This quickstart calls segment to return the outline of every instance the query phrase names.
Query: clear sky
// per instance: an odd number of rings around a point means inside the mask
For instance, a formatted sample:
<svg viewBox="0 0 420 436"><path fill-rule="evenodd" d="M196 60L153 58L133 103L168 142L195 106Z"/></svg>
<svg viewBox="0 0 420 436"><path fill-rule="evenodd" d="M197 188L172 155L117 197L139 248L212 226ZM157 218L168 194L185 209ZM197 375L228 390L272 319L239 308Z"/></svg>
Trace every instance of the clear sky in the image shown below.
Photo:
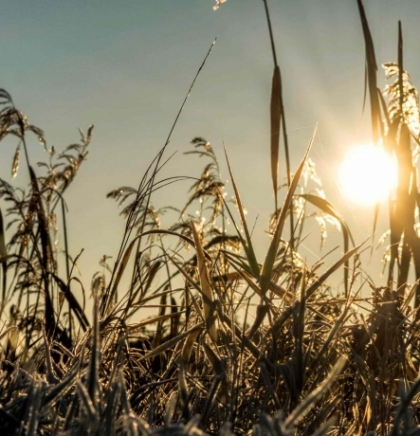
<svg viewBox="0 0 420 436"><path fill-rule="evenodd" d="M20 0L3 4L0 19L1 86L11 93L17 107L27 115L30 122L44 129L48 143L60 150L79 139L77 128L85 130L93 122L95 128L88 158L68 192L70 252L74 255L85 247L82 274L87 285L102 254L116 256L124 226L115 202L104 198L109 191L120 186L136 186L148 165L163 144L187 90L213 39L217 36L218 41L198 80L173 136L168 152L177 152L165 171L164 176L181 175L197 176L202 168L203 161L182 154L190 148L189 141L198 134L210 141L223 161L223 141L230 155L234 172L252 223L258 215L261 226L266 223L273 207L269 166L269 99L273 66L262 0L228 0L217 12L213 11L214 0L109 0L71 1ZM335 182L337 165L347 149L354 144L370 142L368 110L362 117L364 70L364 45L356 0L269 0L282 77L293 169L299 162L317 122L318 130L311 156L324 183L326 195L347 220L358 241L365 239L371 231L372 210L350 204L342 198ZM418 0L364 0L374 40L378 63L397 60L397 20L402 19L405 47L405 66L416 85L420 85L420 58L418 54L420 4ZM190 185L183 182L156 195L156 205L173 204ZM13 140L1 144L0 175L8 180L14 151ZM33 161L46 159L42 147L33 140L29 145ZM301 253L312 261L319 254L314 246ZM27 184L26 173L21 171L13 184ZM331 230L332 246L341 241L341 235ZM379 84L384 85L383 74L379 71ZM280 177L286 176L282 159ZM263 247L268 238L260 232Z"/></svg>

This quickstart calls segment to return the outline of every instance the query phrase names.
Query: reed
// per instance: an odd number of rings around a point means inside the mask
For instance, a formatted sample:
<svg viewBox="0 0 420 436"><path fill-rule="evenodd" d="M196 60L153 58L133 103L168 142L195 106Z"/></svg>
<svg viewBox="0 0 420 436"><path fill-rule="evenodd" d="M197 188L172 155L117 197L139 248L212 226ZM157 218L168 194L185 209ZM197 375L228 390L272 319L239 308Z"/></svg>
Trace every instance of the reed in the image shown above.
<svg viewBox="0 0 420 436"><path fill-rule="evenodd" d="M367 89L371 111L373 140L382 141L397 155L400 172L397 199L389 203L390 223L389 274L385 286L377 286L368 278L371 297L360 297L356 279L362 274L360 255L363 244L356 246L345 220L329 201L314 193L305 180L317 178L309 155L315 132L298 167L291 169L280 70L267 1L263 0L274 63L272 91L266 114L270 117L270 170L273 192L267 192L267 202L274 196L274 210L265 235L254 235L248 224L235 176L235 165L225 152L235 200L226 201L218 159L211 145L203 138L193 138L191 152L206 161L199 178L184 177L192 182L186 204L154 209L153 193L182 178L160 179L165 153L180 114L211 49L200 66L165 143L136 188L122 187L107 194L121 205L126 228L113 266L105 256L101 262L105 272L95 274L91 286L91 311L87 309L87 291L75 273L80 254L73 258L68 249L65 194L87 156L94 126L80 133L80 141L59 153L47 144L42 130L29 124L6 90L0 89L0 140L11 134L18 141L12 165L13 177L19 170L22 154L31 180L25 191L0 178L0 197L4 200L0 212L1 303L0 308L0 432L9 435L203 435L207 434L302 435L420 435L420 336L418 326L420 252L417 224L418 191L411 140L420 147L418 95L403 67L403 42L400 24L398 62L385 64L386 77L397 79L382 92L377 89L377 66L373 43L362 1L357 0L365 42ZM329 263L306 264L299 253L307 205L316 208L322 232L327 220L335 220L343 232L343 254ZM34 133L48 155L35 171L26 137ZM328 284L332 274L339 271L344 275L345 292L341 294ZM55 243L58 229L64 234L65 261L62 269ZM281 141L285 149L286 182L282 189L279 179ZM256 245L262 236L272 238L264 257L258 259ZM165 213L172 216L173 224L163 229L160 218ZM408 285L411 258L417 283ZM233 234L227 232L227 222L233 222Z"/></svg>

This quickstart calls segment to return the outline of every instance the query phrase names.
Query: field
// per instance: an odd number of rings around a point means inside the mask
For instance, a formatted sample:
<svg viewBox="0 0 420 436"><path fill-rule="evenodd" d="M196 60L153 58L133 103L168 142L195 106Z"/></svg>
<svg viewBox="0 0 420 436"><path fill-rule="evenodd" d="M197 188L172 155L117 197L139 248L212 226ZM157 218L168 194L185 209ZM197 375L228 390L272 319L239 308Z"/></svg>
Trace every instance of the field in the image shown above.
<svg viewBox="0 0 420 436"><path fill-rule="evenodd" d="M297 168L291 166L281 70L267 0L263 0L273 63L271 97L267 105L270 115L270 169L272 190L263 194L272 205L272 216L266 227L271 242L264 256L259 258L258 239L247 217L228 152L218 157L208 140L194 137L189 154L196 155L203 169L200 177L160 177L168 158L167 147L180 116L212 50L213 44L200 66L164 144L136 188L120 187L107 194L121 206L126 228L115 258L102 257L103 272L94 275L87 290L76 272L84 266L68 252L66 192L85 162L95 132L92 126L62 152L48 146L42 130L30 124L5 89L0 89L0 140L14 138L16 149L11 165L13 177L25 170L31 183L24 189L0 178L0 433L4 435L231 435L420 435L420 333L418 325L420 298L420 275L419 198L416 163L420 142L420 116L418 94L403 66L404 47L400 22L397 61L383 65L389 85L384 91L378 90L378 67L374 46L362 0L355 2L359 12L366 53L365 111L370 111L373 143L394 157L398 171L396 186L388 199L389 231L385 236L385 278L365 276L361 256L369 241L356 246L350 229L336 208L324 196L310 154L316 130ZM333 223L341 229L343 255L333 262L328 257L310 266L299 253L304 237L303 227L310 218L307 210L314 210L323 238L326 224ZM187 202L160 209L153 206L154 193L182 180L190 181ZM26 140L33 134L45 148L47 160L36 166ZM234 199L227 200L219 160L226 160ZM331 278L340 273L343 290L331 286ZM379 205L372 217L372 235L376 233ZM161 220L164 215L174 217L172 225L163 226ZM279 178L279 166L285 167L286 180ZM64 241L64 257L57 241ZM286 162L279 158L282 148Z"/></svg>

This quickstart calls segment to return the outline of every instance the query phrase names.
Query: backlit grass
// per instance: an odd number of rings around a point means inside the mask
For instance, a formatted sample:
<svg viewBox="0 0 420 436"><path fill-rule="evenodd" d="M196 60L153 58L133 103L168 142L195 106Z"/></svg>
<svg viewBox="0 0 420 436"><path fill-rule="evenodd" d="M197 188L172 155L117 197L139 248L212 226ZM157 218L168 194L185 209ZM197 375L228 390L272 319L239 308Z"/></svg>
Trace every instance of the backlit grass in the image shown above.
<svg viewBox="0 0 420 436"><path fill-rule="evenodd" d="M396 159L399 173L395 195L389 199L390 237L387 251L388 277L364 282L370 294L362 297L357 282L362 270L359 255L364 245L356 246L345 220L323 194L310 154L315 131L297 168L291 168L282 82L268 6L264 0L273 59L272 93L267 107L270 111L270 171L273 190L264 194L274 210L265 234L256 236L246 217L230 156L217 156L205 138L193 138L190 153L202 158L203 168L200 178L192 179L187 203L154 209L153 192L176 182L181 178L161 179L160 171L166 160L165 152L179 116L210 51L200 67L166 141L136 188L122 187L107 194L121 205L126 228L114 262L105 256L101 262L104 272L95 274L88 290L78 277L79 257L69 255L66 225L66 191L80 170L89 171L86 159L94 127L80 133L80 141L61 152L47 146L43 131L29 123L5 89L0 90L0 138L16 137L16 150L11 175L27 170L30 182L23 190L0 178L0 267L1 271L0 338L0 433L6 435L193 435L216 434L295 435L420 435L420 338L418 324L420 257L417 216L419 199L415 161L420 141L418 94L403 66L403 43L400 25L398 62L384 65L390 84L383 93L377 89L377 67L373 43L361 0L354 2L360 13L366 53L367 92L372 122L372 142L383 146ZM332 221L342 229L342 255L308 266L299 253L303 226L308 217L307 207L315 211L323 240L327 223ZM47 161L35 168L26 139L34 134L45 148ZM234 196L233 202L226 199L218 159L226 159ZM338 272L343 276L344 290L341 294L328 284L332 274ZM284 147L286 175L285 185L279 178L279 146ZM266 254L259 259L256 248L260 238L270 238ZM173 224L164 228L160 222L163 212L173 217ZM64 247L64 261L57 242L60 234ZM371 219L374 234L379 208ZM410 273L418 280L409 285Z"/></svg>

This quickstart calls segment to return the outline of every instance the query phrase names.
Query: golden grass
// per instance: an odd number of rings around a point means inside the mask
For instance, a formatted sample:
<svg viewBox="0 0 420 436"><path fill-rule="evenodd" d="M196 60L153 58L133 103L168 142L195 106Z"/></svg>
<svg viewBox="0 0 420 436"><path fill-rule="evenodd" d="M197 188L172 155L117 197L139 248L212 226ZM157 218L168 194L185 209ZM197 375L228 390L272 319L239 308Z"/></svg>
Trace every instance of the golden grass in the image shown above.
<svg viewBox="0 0 420 436"><path fill-rule="evenodd" d="M264 0L274 64L270 110L270 163L275 206L268 233L272 240L261 262L256 255L258 237L251 233L230 162L226 154L238 214L225 199L217 158L210 144L202 138L194 138L192 153L208 160L199 179L194 180L186 205L157 210L152 205L153 192L179 179L158 180L168 142L206 57L194 79L164 145L144 175L137 189L124 187L107 195L124 205L125 231L114 266L109 267L105 257L101 263L110 269L110 277L99 273L92 280L93 315L85 312L86 291L74 272L78 258L69 257L64 195L86 157L93 127L60 155L48 148L48 160L37 173L31 165L25 137L32 132L46 148L43 131L29 124L6 91L0 89L0 139L13 134L19 141L12 164L12 176L19 170L21 147L31 180L27 194L0 178L0 197L8 202L4 220L0 210L1 309L0 434L21 435L203 435L207 434L304 435L412 435L420 433L420 335L417 323L419 302L418 281L412 286L407 283L412 259L417 280L420 276L420 251L415 214L418 207L418 191L410 140L420 144L415 118L419 122L418 97L402 64L403 43L400 25L398 64L387 64L389 76L397 76L397 81L383 95L378 91L374 47L362 1L357 0L365 40L367 90L369 94L374 142L381 140L396 154L401 171L396 201L390 201L390 261L387 285L379 288L370 281L371 297L359 297L355 284L362 271L359 256L362 245L356 246L344 219L329 201L311 192L297 192L305 171L311 171L307 161L314 134L299 166L291 173L280 73L268 6ZM306 219L305 206L310 204L322 214L337 220L342 230L344 254L329 265L307 265L297 252L302 238L296 228ZM279 145L284 141L287 191L279 208ZM54 248L54 226L60 225L65 245L65 274L59 274L58 252ZM332 274L342 269L346 291L341 296L327 284ZM174 225L161 229L160 213L174 213ZM159 313L145 319L143 310L155 306ZM228 219L234 224L235 235L225 231ZM197 205L198 216L189 213ZM288 222L291 234L284 234Z"/></svg>

